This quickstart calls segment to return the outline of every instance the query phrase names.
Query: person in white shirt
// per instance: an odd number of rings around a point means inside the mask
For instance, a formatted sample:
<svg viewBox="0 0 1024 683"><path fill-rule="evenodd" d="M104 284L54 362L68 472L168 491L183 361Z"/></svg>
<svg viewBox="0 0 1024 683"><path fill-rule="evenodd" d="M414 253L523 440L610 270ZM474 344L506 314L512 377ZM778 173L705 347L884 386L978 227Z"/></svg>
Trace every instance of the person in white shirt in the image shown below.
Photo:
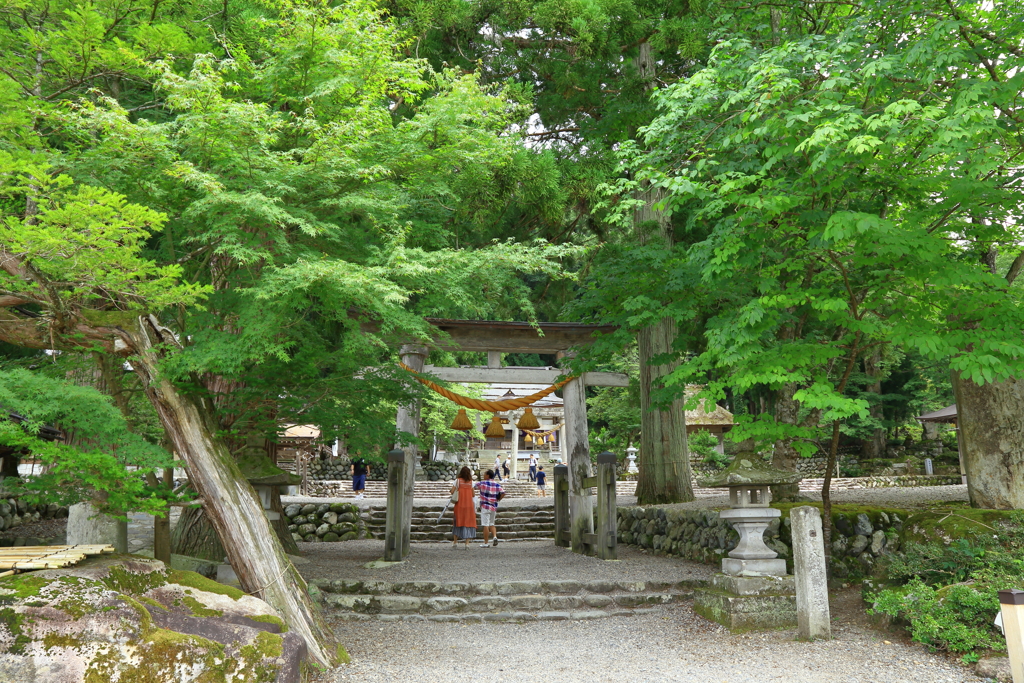
<svg viewBox="0 0 1024 683"><path fill-rule="evenodd" d="M538 462L535 454L531 454L529 461L529 481L533 482L536 481L537 465Z"/></svg>
<svg viewBox="0 0 1024 683"><path fill-rule="evenodd" d="M494 470L495 476L494 478L499 481L502 479L501 472L501 458L500 454L496 455Z"/></svg>

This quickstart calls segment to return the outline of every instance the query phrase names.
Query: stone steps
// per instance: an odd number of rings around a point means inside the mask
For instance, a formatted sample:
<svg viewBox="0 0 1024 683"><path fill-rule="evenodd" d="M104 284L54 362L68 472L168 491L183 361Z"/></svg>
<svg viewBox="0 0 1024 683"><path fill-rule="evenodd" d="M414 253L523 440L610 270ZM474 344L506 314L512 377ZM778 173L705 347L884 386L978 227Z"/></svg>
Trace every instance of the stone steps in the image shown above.
<svg viewBox="0 0 1024 683"><path fill-rule="evenodd" d="M529 505L499 510L495 525L499 538L503 541L554 538L554 513L553 506ZM454 518L451 507L438 519L445 506L440 504L414 506L411 524L411 540L416 542L451 541L450 533ZM372 506L360 514L369 534L374 538L383 538L384 534L387 514L385 506Z"/></svg>
<svg viewBox="0 0 1024 683"><path fill-rule="evenodd" d="M356 495L351 489L351 482L346 480L315 480L310 483L317 490L310 495L327 496L335 498L351 498ZM414 485L413 499L447 499L452 483L439 481L417 481ZM537 490L535 483L519 480L502 480L502 484L507 494L506 498L535 498ZM387 481L368 481L365 486L364 497L374 499L382 499L387 497ZM618 481L616 484L617 496L635 496L636 481ZM550 498L552 477L548 472L548 492Z"/></svg>
<svg viewBox="0 0 1024 683"><path fill-rule="evenodd" d="M416 581L393 583L379 581L315 580L310 583L319 589L329 617L338 620L390 620L459 622L597 619L615 616L630 616L690 598L697 582L666 583L662 582L596 580L587 582L561 581L479 582L475 583Z"/></svg>

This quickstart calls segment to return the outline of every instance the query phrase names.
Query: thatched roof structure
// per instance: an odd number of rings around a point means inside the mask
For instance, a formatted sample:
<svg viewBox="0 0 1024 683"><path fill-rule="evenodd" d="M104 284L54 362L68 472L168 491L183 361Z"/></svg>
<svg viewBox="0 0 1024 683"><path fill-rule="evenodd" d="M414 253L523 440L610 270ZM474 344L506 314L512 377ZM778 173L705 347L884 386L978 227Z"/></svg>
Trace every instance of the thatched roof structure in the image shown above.
<svg viewBox="0 0 1024 683"><path fill-rule="evenodd" d="M707 399L702 399L696 409L685 409L685 419L688 433L698 429L704 429L715 432L728 432L735 423L731 412ZM686 396L688 400L705 387L698 385L687 385Z"/></svg>

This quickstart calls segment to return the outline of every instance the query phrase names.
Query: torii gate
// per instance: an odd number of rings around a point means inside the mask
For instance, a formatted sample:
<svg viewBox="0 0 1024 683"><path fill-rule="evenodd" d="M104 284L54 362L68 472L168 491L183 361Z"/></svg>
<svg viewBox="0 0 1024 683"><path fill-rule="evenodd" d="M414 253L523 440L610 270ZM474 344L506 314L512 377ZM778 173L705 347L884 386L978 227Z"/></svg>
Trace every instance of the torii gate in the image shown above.
<svg viewBox="0 0 1024 683"><path fill-rule="evenodd" d="M443 380L455 382L553 384L563 371L543 368L503 368L500 364L501 353L539 353L565 356L570 349L588 345L594 341L594 334L613 332L616 327L573 323L545 323L428 319L429 323L448 336L439 335L437 349L488 352L488 366L445 368L424 365L428 350L426 346L407 344L400 349L401 361L414 371L427 373ZM584 535L593 533L593 501L583 481L592 476L585 395L585 386L629 386L629 377L623 373L591 372L573 379L562 387L565 425L562 452L566 455L569 474L569 502L573 551L583 553L585 549ZM405 476L400 505L388 505L386 528L395 540L394 547L386 548L385 559L396 561L405 558L410 551L411 526L417 447L411 445L404 448ZM396 421L398 431L418 435L420 416L419 401L399 408Z"/></svg>

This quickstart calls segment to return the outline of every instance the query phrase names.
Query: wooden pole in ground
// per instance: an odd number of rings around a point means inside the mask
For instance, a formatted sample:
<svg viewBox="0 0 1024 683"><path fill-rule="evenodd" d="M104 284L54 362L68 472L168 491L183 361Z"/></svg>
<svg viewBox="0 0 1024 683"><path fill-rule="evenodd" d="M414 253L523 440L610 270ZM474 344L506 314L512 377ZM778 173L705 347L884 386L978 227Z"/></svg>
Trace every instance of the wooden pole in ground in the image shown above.
<svg viewBox="0 0 1024 683"><path fill-rule="evenodd" d="M592 551L584 538L594 532L593 520L594 502L584 481L592 476L589 446L585 388L582 379L574 379L563 386L563 400L566 430L566 451L568 455L570 527L572 538L571 546L574 553L588 554Z"/></svg>
<svg viewBox="0 0 1024 683"><path fill-rule="evenodd" d="M570 530L569 518L568 485L568 467L564 465L557 465L553 468L552 483L554 501L555 527L555 545L559 547L569 547L570 543L563 533Z"/></svg>
<svg viewBox="0 0 1024 683"><path fill-rule="evenodd" d="M401 561L405 556L403 549L403 534L406 530L403 525L405 518L404 514L406 497L406 490L405 486L407 463L406 453L399 448L388 452L388 477L386 521L385 532L385 561L392 562Z"/></svg>
<svg viewBox="0 0 1024 683"><path fill-rule="evenodd" d="M400 527L401 531L400 550L403 558L411 551L411 524L415 478L418 450L414 443L403 448L406 456L405 478L404 483L405 492L401 514ZM418 436L420 417L420 400L415 401L399 408L396 421L397 431L407 433L413 436ZM417 345L403 345L400 351L402 362L415 372L422 372L425 360L428 352L426 347ZM389 506L388 515L392 514Z"/></svg>
<svg viewBox="0 0 1024 683"><path fill-rule="evenodd" d="M616 492L616 456L610 452L605 452L597 455L597 534L596 553L599 558L605 560L612 560L617 559L617 515Z"/></svg>

